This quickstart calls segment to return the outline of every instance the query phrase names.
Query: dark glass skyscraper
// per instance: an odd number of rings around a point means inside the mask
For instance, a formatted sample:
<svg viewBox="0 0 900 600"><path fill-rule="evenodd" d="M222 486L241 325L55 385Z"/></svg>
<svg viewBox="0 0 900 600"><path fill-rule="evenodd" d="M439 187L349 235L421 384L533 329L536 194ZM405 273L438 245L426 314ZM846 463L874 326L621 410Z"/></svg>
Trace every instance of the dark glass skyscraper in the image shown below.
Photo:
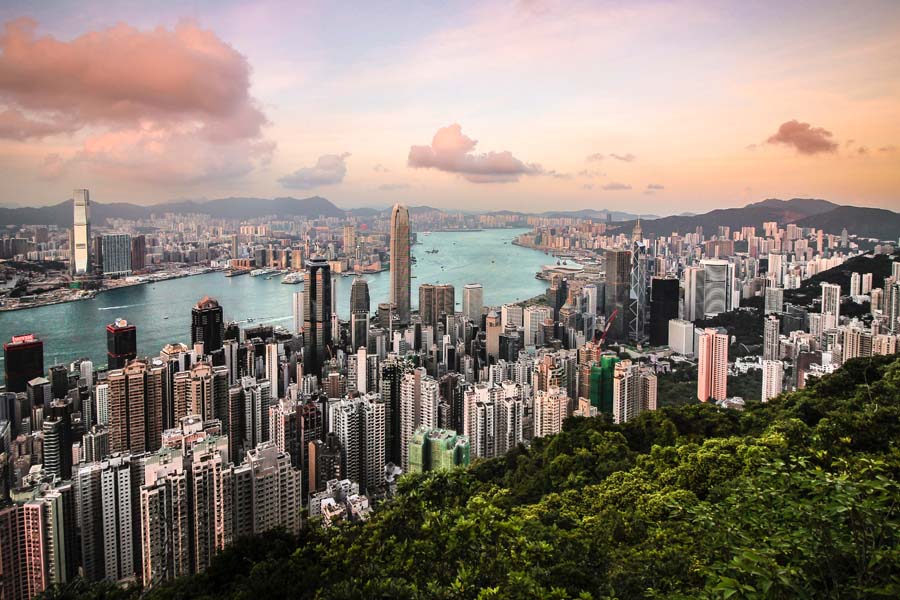
<svg viewBox="0 0 900 600"><path fill-rule="evenodd" d="M304 357L303 364L305 372L320 377L323 364L332 352L331 318L332 310L331 302L332 296L331 289L332 285L330 267L326 260L319 258L311 258L307 263L307 268L304 278L305 283L304 296Z"/></svg>
<svg viewBox="0 0 900 600"><path fill-rule="evenodd" d="M651 284L651 292L649 326L650 332L650 344L654 346L666 345L668 341L668 328L669 320L678 318L679 296L679 280L675 278L663 277L653 277Z"/></svg>
<svg viewBox="0 0 900 600"><path fill-rule="evenodd" d="M419 313L422 323L426 325L434 325L442 321L442 315L453 315L455 307L455 288L450 284L422 284L419 288Z"/></svg>
<svg viewBox="0 0 900 600"><path fill-rule="evenodd" d="M201 341L204 345L204 354L210 354L222 348L224 337L224 326L223 309L215 299L205 295L192 309L191 340L193 345Z"/></svg>
<svg viewBox="0 0 900 600"><path fill-rule="evenodd" d="M390 228L390 301L396 308L398 321L405 326L410 323L411 289L410 239L410 225L408 208L400 204L395 204L392 209Z"/></svg>
<svg viewBox="0 0 900 600"><path fill-rule="evenodd" d="M607 339L611 341L623 341L627 338L629 317L628 312L630 297L631 252L627 250L616 250L610 249L604 253L606 281L605 294L605 315L608 321L614 311L618 311L615 319L608 331Z"/></svg>
<svg viewBox="0 0 900 600"><path fill-rule="evenodd" d="M13 336L10 342L4 344L4 360L6 391L11 392L25 392L27 382L36 377L42 376L44 372L43 351L43 342L31 334Z"/></svg>
<svg viewBox="0 0 900 600"><path fill-rule="evenodd" d="M113 323L106 326L107 335L107 345L108 369L110 370L123 368L128 361L136 358L137 354L136 331L136 327L123 319L118 319Z"/></svg>
<svg viewBox="0 0 900 600"><path fill-rule="evenodd" d="M355 313L359 312L366 313L370 313L370 297L368 283L366 279L362 277L356 277L353 282L351 288L350 307L351 313Z"/></svg>
<svg viewBox="0 0 900 600"><path fill-rule="evenodd" d="M360 277L355 279L352 285L351 290L350 306L351 310L351 341L352 349L356 350L360 347L367 347L368 343L369 314L370 310L370 300L368 282L364 278Z"/></svg>

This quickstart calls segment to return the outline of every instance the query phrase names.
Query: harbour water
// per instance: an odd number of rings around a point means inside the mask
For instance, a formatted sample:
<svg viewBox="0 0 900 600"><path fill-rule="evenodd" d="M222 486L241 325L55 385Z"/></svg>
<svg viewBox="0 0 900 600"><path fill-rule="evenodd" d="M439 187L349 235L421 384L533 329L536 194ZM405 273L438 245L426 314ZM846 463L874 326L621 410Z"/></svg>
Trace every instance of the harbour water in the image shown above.
<svg viewBox="0 0 900 600"><path fill-rule="evenodd" d="M215 298L223 305L226 321L262 323L292 327L291 297L302 285L283 285L280 278L242 276L229 278L219 272L150 284L128 287L101 293L92 299L10 312L0 313L0 340L7 341L14 335L33 333L44 341L45 366L68 362L81 357L89 357L98 367L106 364L106 325L122 317L136 325L139 355L155 355L168 342L190 343L191 307L206 294ZM542 252L511 244L513 238L525 230L493 229L475 232L437 232L418 235L419 243L411 250L417 261L412 267L412 302L414 309L418 303L418 285L424 283L450 283L456 287L457 311L461 308L463 285L477 281L484 286L485 305L497 305L533 297L546 289L546 283L535 279L534 274L553 259ZM389 272L368 275L372 310L388 299ZM339 317L348 320L350 287L354 278L337 276L335 282Z"/></svg>

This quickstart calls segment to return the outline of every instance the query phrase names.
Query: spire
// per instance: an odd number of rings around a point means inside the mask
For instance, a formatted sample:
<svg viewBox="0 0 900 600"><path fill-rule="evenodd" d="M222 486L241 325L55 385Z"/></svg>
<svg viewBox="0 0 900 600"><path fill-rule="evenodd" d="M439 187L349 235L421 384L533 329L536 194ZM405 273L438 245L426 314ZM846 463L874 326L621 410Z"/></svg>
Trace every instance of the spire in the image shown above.
<svg viewBox="0 0 900 600"><path fill-rule="evenodd" d="M640 222L640 216L637 216L636 223L633 229L632 240L636 242L637 241L642 241L643 237L642 232L642 228Z"/></svg>

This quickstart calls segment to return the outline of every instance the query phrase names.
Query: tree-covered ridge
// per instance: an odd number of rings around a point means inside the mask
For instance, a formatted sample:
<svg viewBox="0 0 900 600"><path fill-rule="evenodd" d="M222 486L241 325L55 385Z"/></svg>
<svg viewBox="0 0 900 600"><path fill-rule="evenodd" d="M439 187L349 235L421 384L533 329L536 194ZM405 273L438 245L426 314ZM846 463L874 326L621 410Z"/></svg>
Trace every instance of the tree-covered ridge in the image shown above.
<svg viewBox="0 0 900 600"><path fill-rule="evenodd" d="M750 404L743 413L702 405L665 408L619 426L601 418L569 420L562 434L537 440L530 449L520 448L503 458L478 463L467 469L412 476L402 479L399 497L381 508L365 525L306 529L296 541L279 533L241 542L218 557L206 574L165 584L146 595L150 598L503 598L891 598L900 597L900 488L897 481L900 470L900 360L895 356L853 360L831 376L765 404ZM69 592L111 598L133 594L100 587Z"/></svg>

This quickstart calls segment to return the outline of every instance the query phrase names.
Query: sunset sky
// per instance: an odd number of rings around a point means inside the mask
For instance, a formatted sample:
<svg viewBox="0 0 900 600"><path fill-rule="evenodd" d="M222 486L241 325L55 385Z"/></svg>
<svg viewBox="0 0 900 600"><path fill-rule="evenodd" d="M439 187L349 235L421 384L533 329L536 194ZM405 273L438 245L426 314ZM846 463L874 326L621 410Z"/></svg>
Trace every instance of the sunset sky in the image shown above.
<svg viewBox="0 0 900 600"><path fill-rule="evenodd" d="M835 202L900 209L900 2L723 2L266 2L5 2L0 5L0 206L44 205L70 198L72 188L87 187L97 202L155 203L175 199L232 196L325 196L341 207L383 206L397 201L445 208L530 210L597 208L661 214L735 206L769 197L821 197Z"/></svg>

